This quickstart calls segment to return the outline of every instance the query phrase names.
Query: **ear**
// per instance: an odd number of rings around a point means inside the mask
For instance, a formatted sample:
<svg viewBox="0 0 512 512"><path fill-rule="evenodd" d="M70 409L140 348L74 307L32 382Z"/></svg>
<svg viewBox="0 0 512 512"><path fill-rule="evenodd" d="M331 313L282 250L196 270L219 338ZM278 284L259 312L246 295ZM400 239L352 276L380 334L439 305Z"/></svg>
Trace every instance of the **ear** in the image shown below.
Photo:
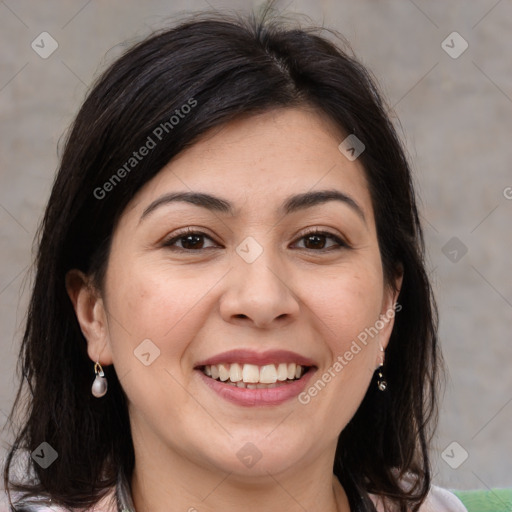
<svg viewBox="0 0 512 512"><path fill-rule="evenodd" d="M402 308L401 304L397 304L397 300L400 293L403 280L403 268L400 266L398 274L394 281L394 282L385 285L381 311L379 320L382 322L377 325L378 327L382 326L376 339L384 351L388 344L394 324L395 316ZM382 364L384 359L384 353L379 350L377 356L375 368Z"/></svg>
<svg viewBox="0 0 512 512"><path fill-rule="evenodd" d="M99 361L102 366L112 364L112 355L110 345L107 317L103 300L98 290L93 286L89 277L79 270L73 269L66 274L66 289L74 308L76 316L84 336L87 342L89 358L94 362Z"/></svg>

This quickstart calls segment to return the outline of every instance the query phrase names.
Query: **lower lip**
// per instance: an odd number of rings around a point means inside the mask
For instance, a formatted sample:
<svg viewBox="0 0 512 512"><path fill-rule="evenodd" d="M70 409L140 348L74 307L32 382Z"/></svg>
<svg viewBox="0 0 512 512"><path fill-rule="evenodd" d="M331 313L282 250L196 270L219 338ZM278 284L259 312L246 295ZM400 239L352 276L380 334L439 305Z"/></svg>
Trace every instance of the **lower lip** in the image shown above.
<svg viewBox="0 0 512 512"><path fill-rule="evenodd" d="M299 379L287 384L283 384L273 388L250 389L246 388L240 388L211 378L207 376L200 370L196 370L207 386L214 391L224 399L235 404L248 407L261 406L269 406L278 405L296 397L303 391L311 377L316 372L313 367Z"/></svg>

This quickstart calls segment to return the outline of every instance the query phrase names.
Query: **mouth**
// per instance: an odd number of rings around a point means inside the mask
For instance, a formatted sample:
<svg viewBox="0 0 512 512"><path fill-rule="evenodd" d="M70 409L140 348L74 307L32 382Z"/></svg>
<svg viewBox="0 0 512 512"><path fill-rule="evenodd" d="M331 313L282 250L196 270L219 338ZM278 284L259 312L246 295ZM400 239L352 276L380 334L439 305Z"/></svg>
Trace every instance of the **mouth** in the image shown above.
<svg viewBox="0 0 512 512"><path fill-rule="evenodd" d="M235 405L249 407L262 406L275 406L296 398L306 387L312 376L318 368L317 364L313 360L296 353L284 350L271 350L261 353L250 350L238 349L216 355L216 356L198 362L194 368L202 383L215 395Z"/></svg>
<svg viewBox="0 0 512 512"><path fill-rule="evenodd" d="M244 363L223 363L219 364L203 365L197 368L206 376L211 379L234 387L248 389L272 389L281 386L286 386L303 378L313 367L303 365L296 363L284 363L279 363L260 365Z"/></svg>

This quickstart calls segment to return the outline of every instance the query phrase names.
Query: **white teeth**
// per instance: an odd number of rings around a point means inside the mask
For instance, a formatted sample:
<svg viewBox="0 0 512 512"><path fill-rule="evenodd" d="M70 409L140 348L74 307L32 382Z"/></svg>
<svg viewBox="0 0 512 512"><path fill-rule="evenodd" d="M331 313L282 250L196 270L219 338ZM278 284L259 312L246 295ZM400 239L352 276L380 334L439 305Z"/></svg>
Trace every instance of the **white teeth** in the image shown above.
<svg viewBox="0 0 512 512"><path fill-rule="evenodd" d="M233 382L237 382L242 381L242 370L241 366L237 363L232 363L230 369L230 380Z"/></svg>
<svg viewBox="0 0 512 512"><path fill-rule="evenodd" d="M214 365L205 365L202 370L206 375L214 379L234 385L238 387L246 387L250 389L275 387L279 384L300 378L305 372L305 368L295 363L288 363L270 364L259 366L252 364L244 364L234 363L230 364L225 363Z"/></svg>
<svg viewBox="0 0 512 512"><path fill-rule="evenodd" d="M244 364L243 367L242 373L243 377L243 381L246 383L255 383L259 382L260 375L259 368L257 365L249 364Z"/></svg>
<svg viewBox="0 0 512 512"><path fill-rule="evenodd" d="M219 371L219 377L221 381L227 381L230 377L230 367L223 364L219 364L221 365L218 365Z"/></svg>
<svg viewBox="0 0 512 512"><path fill-rule="evenodd" d="M286 363L281 363L278 365L277 372L277 380L279 381L283 381L287 380L288 376L287 365Z"/></svg>
<svg viewBox="0 0 512 512"><path fill-rule="evenodd" d="M271 384L277 382L277 372L274 364L268 364L270 365L265 365L260 368L259 375L259 382L265 384Z"/></svg>

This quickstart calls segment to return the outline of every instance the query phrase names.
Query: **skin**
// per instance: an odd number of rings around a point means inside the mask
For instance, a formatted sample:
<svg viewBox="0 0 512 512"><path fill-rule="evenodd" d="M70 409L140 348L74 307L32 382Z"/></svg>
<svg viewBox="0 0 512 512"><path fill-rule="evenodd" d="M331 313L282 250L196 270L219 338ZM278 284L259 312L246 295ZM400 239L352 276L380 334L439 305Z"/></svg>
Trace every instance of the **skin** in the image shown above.
<svg viewBox="0 0 512 512"><path fill-rule="evenodd" d="M345 135L323 116L310 109L284 109L233 121L209 134L175 158L138 192L124 211L115 230L103 290L96 290L84 274L72 270L67 277L68 291L87 342L89 358L106 366L113 363L127 397L136 461L131 487L137 512L268 510L349 511L346 493L331 472L337 438L362 401L375 369L380 365L392 329L393 319L305 406L294 399L277 406L243 407L226 401L210 390L193 368L198 361L238 347L255 350L288 349L315 360L320 377L362 332L393 308L402 279L388 286L384 281L372 204L363 168L358 160L351 162L337 149ZM361 207L365 220L344 202L330 201L284 216L276 210L289 195L327 189L345 192ZM235 215L215 212L184 202L162 205L140 220L145 209L162 195L178 191L206 192L234 203ZM178 250L187 242L179 238L173 249L162 244L188 225L208 236L199 239L201 249ZM247 263L234 249L249 235L264 249L254 263ZM151 339L161 354L147 367L133 353L144 339ZM254 444L263 456L249 469L235 455L248 441ZM316 246L303 236L316 228L333 234L351 246L339 247L336 241L325 237Z"/></svg>

